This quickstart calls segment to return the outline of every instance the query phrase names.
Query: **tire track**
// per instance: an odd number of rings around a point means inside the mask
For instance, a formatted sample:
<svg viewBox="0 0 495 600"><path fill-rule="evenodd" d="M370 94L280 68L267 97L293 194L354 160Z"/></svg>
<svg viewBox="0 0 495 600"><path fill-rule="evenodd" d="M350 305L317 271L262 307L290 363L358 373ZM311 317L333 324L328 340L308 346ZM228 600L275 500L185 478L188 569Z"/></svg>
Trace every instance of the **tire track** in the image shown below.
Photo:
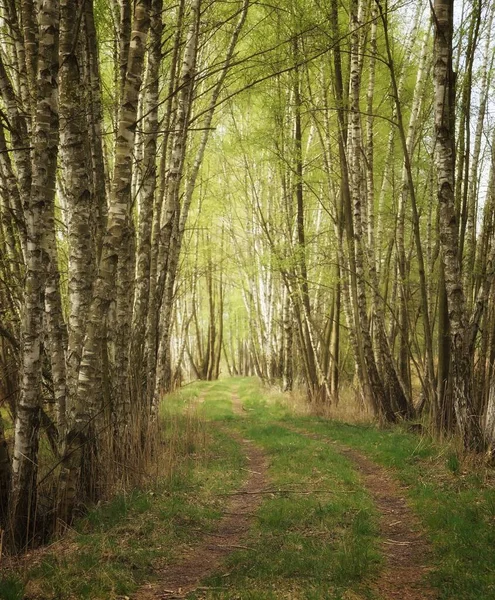
<svg viewBox="0 0 495 600"><path fill-rule="evenodd" d="M371 588L381 600L435 600L438 596L423 578L430 570L431 549L424 536L419 520L409 507L406 500L404 488L390 475L388 471L354 449L339 446L334 442L307 431L287 426L294 432L320 442L337 446L338 451L354 464L374 502L379 513L379 529L381 540L381 549L384 559L384 566Z"/></svg>
<svg viewBox="0 0 495 600"><path fill-rule="evenodd" d="M229 431L228 434L236 440L244 451L248 465L247 478L242 486L229 494L229 500L226 504L223 517L212 531L202 536L197 545L190 549L190 553L175 564L168 566L161 571L157 582L144 586L132 597L136 600L168 600L184 598L199 587L201 581L219 569L227 556L239 548L245 548L241 544L249 531L256 512L264 498L259 492L265 488L267 481L267 465L264 453L249 440ZM232 395L233 413L243 415L242 405L238 396Z"/></svg>

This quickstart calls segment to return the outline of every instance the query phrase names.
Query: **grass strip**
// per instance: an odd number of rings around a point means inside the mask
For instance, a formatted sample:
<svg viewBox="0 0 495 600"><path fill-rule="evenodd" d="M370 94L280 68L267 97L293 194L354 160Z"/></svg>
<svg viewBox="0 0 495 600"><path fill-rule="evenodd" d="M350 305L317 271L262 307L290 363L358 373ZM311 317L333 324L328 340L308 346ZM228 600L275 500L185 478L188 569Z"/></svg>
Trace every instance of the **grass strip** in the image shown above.
<svg viewBox="0 0 495 600"><path fill-rule="evenodd" d="M209 578L200 592L190 598L229 599L233 598L264 600L275 598L307 599L348 598L349 590L355 590L361 598L372 598L366 583L379 567L380 557L376 549L376 515L372 502L349 461L325 445L290 431L275 423L281 414L278 406L273 406L265 402L262 392L253 380L238 379L231 381L229 392L238 394L246 409L244 418L233 419L227 412L218 417L218 398L214 400L216 406L211 406L208 398L203 407L206 415L230 422L230 426L261 447L268 457L270 483L245 548L235 552L229 557L225 572Z"/></svg>
<svg viewBox="0 0 495 600"><path fill-rule="evenodd" d="M327 438L358 450L392 471L405 488L410 505L419 517L434 552L434 567L429 576L430 583L438 592L438 600L493 600L495 596L495 480L493 470L470 458L463 460L459 458L455 448L448 444L440 444L428 438L406 432L400 426L385 430L372 426L353 425L311 417L296 418L286 415L287 419L294 425L303 427Z"/></svg>

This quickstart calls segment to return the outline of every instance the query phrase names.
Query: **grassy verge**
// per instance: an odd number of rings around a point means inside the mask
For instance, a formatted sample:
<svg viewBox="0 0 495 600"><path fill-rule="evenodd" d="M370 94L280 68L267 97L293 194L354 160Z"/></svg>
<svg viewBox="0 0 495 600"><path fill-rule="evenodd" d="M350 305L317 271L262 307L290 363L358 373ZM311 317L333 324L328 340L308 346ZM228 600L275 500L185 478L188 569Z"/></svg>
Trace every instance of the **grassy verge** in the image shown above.
<svg viewBox="0 0 495 600"><path fill-rule="evenodd" d="M19 600L25 597L62 600L67 599L109 600L124 597L133 593L139 585L152 579L154 568L173 563L190 543L212 528L222 514L223 494L238 486L243 477L244 458L235 442L223 432L209 425L195 413L193 402L205 390L197 386L189 386L179 393L171 396L164 407L163 422L163 451L161 455L160 476L155 480L150 480L146 490L136 490L128 494L115 497L111 502L95 508L75 524L73 529L64 539L47 549L38 552L4 574L0 582L0 598L7 600Z"/></svg>
<svg viewBox="0 0 495 600"><path fill-rule="evenodd" d="M495 596L495 475L493 471L467 457L463 462L452 446L439 444L425 437L420 437L395 428L385 431L372 426L359 426L309 417L292 418L285 414L291 423L361 451L381 465L391 469L406 488L410 504L420 519L434 550L434 568L430 576L430 582L437 589L439 600L492 600Z"/></svg>

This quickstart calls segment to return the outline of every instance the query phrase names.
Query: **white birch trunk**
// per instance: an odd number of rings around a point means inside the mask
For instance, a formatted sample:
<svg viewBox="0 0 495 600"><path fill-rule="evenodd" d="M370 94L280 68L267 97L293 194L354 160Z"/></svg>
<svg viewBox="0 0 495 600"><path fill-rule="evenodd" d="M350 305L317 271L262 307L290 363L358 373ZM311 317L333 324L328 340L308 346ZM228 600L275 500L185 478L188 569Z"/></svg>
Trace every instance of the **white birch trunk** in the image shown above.
<svg viewBox="0 0 495 600"><path fill-rule="evenodd" d="M153 0L151 11L149 48L145 87L144 114L144 128L143 183L140 196L137 255L136 262L136 276L132 330L132 338L131 355L132 359L136 393L141 396L144 350L146 327L146 318L150 295L151 257L152 228L155 200L157 173L156 162L157 156L159 83L159 70L161 55L162 23L162 0Z"/></svg>
<svg viewBox="0 0 495 600"><path fill-rule="evenodd" d="M132 177L132 152L134 144L139 92L141 84L146 42L149 25L149 0L136 0L126 77L119 115L119 126L116 145L114 175L111 190L107 232L104 239L98 274L94 284L91 304L88 311L85 337L80 365L76 402L74 406L72 423L67 435L67 443L62 468L59 510L61 519L67 522L71 520L76 498L77 483L84 460L90 461L90 447L93 453L97 449L95 423L101 422L102 396L100 373L100 362L106 353L104 337L109 309L115 294L115 281L117 274L118 258L130 209L130 193ZM91 465L86 464L84 472L91 472ZM84 481L82 490L89 491Z"/></svg>
<svg viewBox="0 0 495 600"><path fill-rule="evenodd" d="M472 346L468 328L459 256L458 235L455 213L455 200L454 183L455 173L454 158L455 150L453 124L454 108L454 75L452 67L453 0L435 0L433 8L433 19L435 28L434 61L435 103L434 107L435 115L436 157L437 173L437 195L439 206L440 232L449 315L452 360L451 365L452 389L454 406L458 427L465 447L479 450L483 448L484 442L479 417L474 409L473 396L473 385Z"/></svg>
<svg viewBox="0 0 495 600"><path fill-rule="evenodd" d="M28 240L27 251L25 303L22 330L22 360L23 364L21 388L21 394L16 417L12 472L12 486L9 510L11 530L11 544L19 550L28 542L37 500L37 473L41 388L41 348L43 329L44 297L47 267L49 260L46 244L47 214L53 210L58 143L58 100L57 85L59 6L57 0L45 0L40 7L39 19L40 25L38 52L38 77L36 110L33 133L32 188L29 205L25 208Z"/></svg>
<svg viewBox="0 0 495 600"><path fill-rule="evenodd" d="M88 143L85 100L80 55L73 41L77 35L78 15L82 8L80 0L61 0L60 37L60 155L63 179L65 183L65 198L67 206L67 218L69 249L68 294L69 305L68 326L67 381L69 410L74 408L87 317L91 299L91 289L95 272L95 260L91 225L93 206L92 185L86 150Z"/></svg>
<svg viewBox="0 0 495 600"><path fill-rule="evenodd" d="M194 71L196 63L201 0L193 0L191 5L192 21L188 31L183 57L176 116L173 126L174 132L168 173L165 185L164 209L162 217L158 263L161 269L154 292L156 297L155 314L149 314L147 348L147 393L149 405L155 407L168 376L168 339L164 342L162 327L168 328L171 314L171 306L167 299L172 296L175 277L174 268L170 269L171 249L177 242L179 212L179 194L185 158L187 134L194 80ZM160 314L163 304L164 314Z"/></svg>
<svg viewBox="0 0 495 600"><path fill-rule="evenodd" d="M476 230L478 211L478 191L480 158L487 108L489 89L489 74L493 69L493 65L489 65L493 61L492 32L493 22L495 15L495 2L492 2L486 27L486 39L481 68L480 97L473 152L470 169L467 202L467 217L465 251L463 273L466 292L469 306L472 305L474 288L474 268L476 252Z"/></svg>

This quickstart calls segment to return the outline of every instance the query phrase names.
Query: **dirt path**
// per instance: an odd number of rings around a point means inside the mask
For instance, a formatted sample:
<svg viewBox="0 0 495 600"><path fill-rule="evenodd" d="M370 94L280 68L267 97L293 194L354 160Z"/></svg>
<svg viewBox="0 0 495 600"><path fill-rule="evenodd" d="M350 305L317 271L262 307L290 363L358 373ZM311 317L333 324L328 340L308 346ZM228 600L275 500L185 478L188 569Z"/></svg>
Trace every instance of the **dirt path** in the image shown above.
<svg viewBox="0 0 495 600"><path fill-rule="evenodd" d="M385 560L384 566L373 585L373 590L381 600L433 600L437 597L433 590L425 584L424 577L429 569L430 548L421 531L421 526L417 518L407 504L403 488L385 469L355 450L337 446L340 452L354 463L379 512L379 529L382 540L380 548ZM335 443L310 432L294 429L292 430L315 440L333 445Z"/></svg>
<svg viewBox="0 0 495 600"><path fill-rule="evenodd" d="M201 538L196 546L192 547L189 554L183 557L177 564L169 566L161 572L157 582L143 587L132 597L136 600L163 599L185 598L187 594L198 589L201 581L218 570L227 556L237 549L243 548L242 541L248 532L253 520L255 512L261 503L263 495L255 493L264 489L266 482L266 461L262 451L250 441L229 432L240 444L246 456L248 467L248 476L242 487L232 493L225 509L225 515L219 522L215 530ZM237 396L232 396L234 414L243 414L241 402Z"/></svg>
<svg viewBox="0 0 495 600"><path fill-rule="evenodd" d="M384 566L371 588L380 600L434 600L437 595L424 583L424 576L427 572L430 551L418 520L407 505L404 490L385 469L353 449L337 446L340 452L354 463L374 501L379 513L379 526ZM226 557L236 549L243 548L243 541L252 523L255 512L261 503L267 482L265 457L260 449L253 445L251 441L229 432L240 444L248 461L248 476L242 487L230 494L224 516L219 522L215 530L201 538L179 562L164 569L156 583L144 587L134 596L134 600L171 599L184 598L193 591L202 589L200 585L202 580L220 569ZM232 412L238 417L247 416L238 394L232 393ZM335 443L316 434L287 426L288 429L320 442L334 445Z"/></svg>
<svg viewBox="0 0 495 600"><path fill-rule="evenodd" d="M233 393L232 396L232 407L234 415L240 417L245 417L246 413L239 396L235 393Z"/></svg>

